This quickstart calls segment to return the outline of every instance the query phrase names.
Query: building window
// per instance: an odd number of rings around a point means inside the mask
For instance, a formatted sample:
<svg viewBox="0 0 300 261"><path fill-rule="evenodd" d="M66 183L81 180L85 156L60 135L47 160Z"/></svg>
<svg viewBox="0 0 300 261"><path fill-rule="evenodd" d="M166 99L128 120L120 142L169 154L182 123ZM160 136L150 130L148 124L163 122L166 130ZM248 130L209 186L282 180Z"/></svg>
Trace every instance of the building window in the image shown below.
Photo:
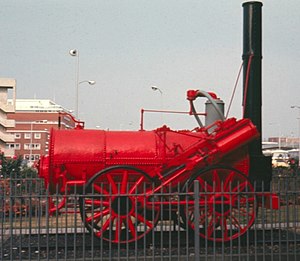
<svg viewBox="0 0 300 261"><path fill-rule="evenodd" d="M6 147L7 149L11 149L20 150L20 143L9 143L5 145L7 146Z"/></svg>
<svg viewBox="0 0 300 261"><path fill-rule="evenodd" d="M21 138L21 134L19 133L14 133L15 140L16 139L20 139Z"/></svg>
<svg viewBox="0 0 300 261"><path fill-rule="evenodd" d="M40 158L40 154L24 154L23 158L26 160L35 161L35 160L39 160Z"/></svg>
<svg viewBox="0 0 300 261"><path fill-rule="evenodd" d="M41 139L41 133L35 133L34 136L35 139Z"/></svg>
<svg viewBox="0 0 300 261"><path fill-rule="evenodd" d="M32 144L28 143L25 143L24 145L24 149L27 150L40 150L41 148L41 144L39 143L30 143Z"/></svg>
<svg viewBox="0 0 300 261"><path fill-rule="evenodd" d="M40 154L24 154L23 156L24 160L29 160L34 161L35 160L39 160L41 156Z"/></svg>
<svg viewBox="0 0 300 261"><path fill-rule="evenodd" d="M25 139L31 139L31 133L25 133L24 136Z"/></svg>

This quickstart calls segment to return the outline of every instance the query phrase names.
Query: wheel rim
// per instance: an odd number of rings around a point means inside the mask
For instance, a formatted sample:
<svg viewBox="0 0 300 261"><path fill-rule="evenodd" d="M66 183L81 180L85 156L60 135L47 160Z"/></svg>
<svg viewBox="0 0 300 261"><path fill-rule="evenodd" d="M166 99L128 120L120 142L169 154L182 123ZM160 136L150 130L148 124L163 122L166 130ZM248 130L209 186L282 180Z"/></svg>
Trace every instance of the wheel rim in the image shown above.
<svg viewBox="0 0 300 261"><path fill-rule="evenodd" d="M133 167L123 166L119 166L109 168L95 175L87 184L85 188L85 194L80 201L80 210L83 221L87 229L97 237L115 243L127 243L135 241L143 237L153 229L158 221L160 210L156 207L154 207L154 203L150 198L146 196L147 192L153 190L154 186L154 182L147 174L140 170Z"/></svg>
<svg viewBox="0 0 300 261"><path fill-rule="evenodd" d="M243 235L253 224L255 220L257 210L257 206L254 194L254 189L248 178L236 169L221 167L215 167L200 173L191 179L188 183L188 193L194 193L194 181L197 180L199 185L199 224L199 235L202 237L212 241L223 242L233 240ZM185 207L183 218L194 231L195 229L195 225L194 206Z"/></svg>

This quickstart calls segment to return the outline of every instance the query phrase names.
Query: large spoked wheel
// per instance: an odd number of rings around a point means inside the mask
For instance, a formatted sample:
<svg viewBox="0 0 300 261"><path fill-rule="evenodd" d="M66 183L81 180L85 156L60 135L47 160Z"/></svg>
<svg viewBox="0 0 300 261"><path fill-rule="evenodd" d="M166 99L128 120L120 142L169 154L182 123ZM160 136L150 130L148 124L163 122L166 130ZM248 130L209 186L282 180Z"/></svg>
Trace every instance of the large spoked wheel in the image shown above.
<svg viewBox="0 0 300 261"><path fill-rule="evenodd" d="M197 185L195 181L199 184L199 213L195 213L195 204L191 203L184 207L182 213L182 220L191 228L195 230L195 225L196 217L198 218L199 232L200 236L206 239L217 242L224 242L236 239L244 234L254 223L257 211L257 203L255 199L254 189L248 178L238 170L227 167L219 167L215 166L205 170L194 175L187 183L184 190L188 192L189 198L194 197L195 189ZM188 202L194 202L189 200Z"/></svg>
<svg viewBox="0 0 300 261"><path fill-rule="evenodd" d="M151 192L154 188L154 180L141 170L130 166L114 166L99 172L86 184L84 194L80 199L80 210L82 219L87 229L97 237L113 243L127 243L135 241L143 237L154 228L159 218L160 210L154 203L154 197L151 197Z"/></svg>

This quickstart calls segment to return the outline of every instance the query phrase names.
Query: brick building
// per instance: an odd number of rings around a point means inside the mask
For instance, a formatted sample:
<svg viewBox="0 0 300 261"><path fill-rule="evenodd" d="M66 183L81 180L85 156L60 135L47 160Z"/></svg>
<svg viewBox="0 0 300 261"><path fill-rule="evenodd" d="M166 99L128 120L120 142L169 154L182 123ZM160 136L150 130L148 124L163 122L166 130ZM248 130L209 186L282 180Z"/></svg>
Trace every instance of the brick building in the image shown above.
<svg viewBox="0 0 300 261"><path fill-rule="evenodd" d="M9 113L7 118L15 121L15 126L7 128L7 133L8 133L14 136L15 142L6 142L6 148L10 150L14 150L14 156L20 156L31 165L35 161L39 160L42 155L48 154L49 135L52 128L58 128L59 113L63 112L68 113L68 110L50 100L32 99L16 99L16 108L15 113ZM69 129L75 127L75 123L71 117L65 115L60 117L61 129Z"/></svg>

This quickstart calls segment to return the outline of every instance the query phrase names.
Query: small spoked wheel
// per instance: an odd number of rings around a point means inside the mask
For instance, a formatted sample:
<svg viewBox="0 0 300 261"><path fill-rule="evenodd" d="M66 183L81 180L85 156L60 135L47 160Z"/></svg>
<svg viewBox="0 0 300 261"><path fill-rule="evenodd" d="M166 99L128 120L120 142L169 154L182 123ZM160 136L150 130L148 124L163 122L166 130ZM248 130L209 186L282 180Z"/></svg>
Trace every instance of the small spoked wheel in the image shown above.
<svg viewBox="0 0 300 261"><path fill-rule="evenodd" d="M248 178L238 170L232 168L215 166L207 169L194 175L187 183L185 187L185 192L187 192L188 198L194 197L196 185L199 189L199 209L199 213L195 213L195 206L196 202L187 204L182 210L182 221L195 231L195 224L199 225L199 235L206 239L217 242L224 242L236 239L244 234L253 224L255 220L257 211L257 204L255 197L254 189Z"/></svg>
<svg viewBox="0 0 300 261"><path fill-rule="evenodd" d="M130 166L114 166L99 172L86 184L85 191L80 199L80 210L82 219L87 229L97 237L113 243L128 243L138 240L143 237L153 229L158 221L160 210L154 203L154 198L150 195L154 187L154 180L141 170Z"/></svg>

